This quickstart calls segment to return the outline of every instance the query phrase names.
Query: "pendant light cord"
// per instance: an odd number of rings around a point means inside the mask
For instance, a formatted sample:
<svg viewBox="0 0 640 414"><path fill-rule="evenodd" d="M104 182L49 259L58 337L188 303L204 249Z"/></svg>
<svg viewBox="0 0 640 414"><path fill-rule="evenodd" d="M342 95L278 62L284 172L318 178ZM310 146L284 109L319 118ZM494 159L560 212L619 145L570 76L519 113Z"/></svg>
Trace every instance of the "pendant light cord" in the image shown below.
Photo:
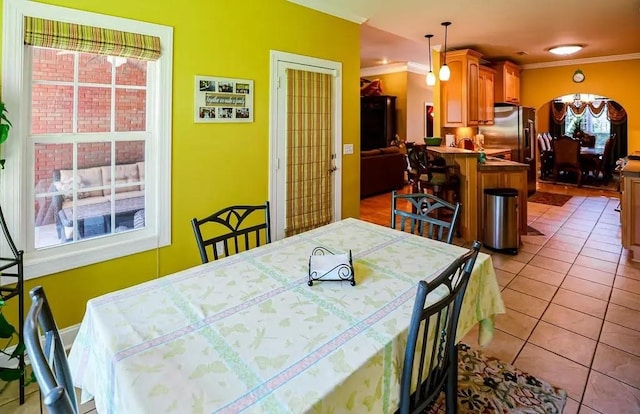
<svg viewBox="0 0 640 414"><path fill-rule="evenodd" d="M428 56L429 68L429 72L432 72L431 54L431 50L430 41L431 37L433 37L433 34L428 34L424 36L428 39Z"/></svg>
<svg viewBox="0 0 640 414"><path fill-rule="evenodd" d="M444 52L444 65L448 64L447 63L446 59L447 47L447 42L448 26L452 23L450 22L445 22L441 23L445 28L445 33Z"/></svg>

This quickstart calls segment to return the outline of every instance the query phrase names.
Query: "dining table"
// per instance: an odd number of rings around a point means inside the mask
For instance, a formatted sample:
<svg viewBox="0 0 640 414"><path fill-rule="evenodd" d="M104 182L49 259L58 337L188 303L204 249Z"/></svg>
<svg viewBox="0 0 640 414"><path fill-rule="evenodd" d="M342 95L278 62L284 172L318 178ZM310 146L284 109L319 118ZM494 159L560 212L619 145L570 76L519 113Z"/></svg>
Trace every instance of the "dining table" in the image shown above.
<svg viewBox="0 0 640 414"><path fill-rule="evenodd" d="M81 388L83 403L93 398L98 413L346 413L393 413L399 406L400 378L410 319L419 280L432 280L469 248L444 243L350 217L303 233L89 300L68 360L75 386ZM491 257L481 252L478 256L464 297L457 332L458 341L479 323L478 344L483 345L492 340L494 316L505 311ZM310 256L318 246L341 257L351 252L355 282L320 280L309 286ZM437 289L427 297L430 304L446 293Z"/></svg>
<svg viewBox="0 0 640 414"><path fill-rule="evenodd" d="M580 155L592 156L595 157L603 155L604 151L604 148L588 147L580 147Z"/></svg>

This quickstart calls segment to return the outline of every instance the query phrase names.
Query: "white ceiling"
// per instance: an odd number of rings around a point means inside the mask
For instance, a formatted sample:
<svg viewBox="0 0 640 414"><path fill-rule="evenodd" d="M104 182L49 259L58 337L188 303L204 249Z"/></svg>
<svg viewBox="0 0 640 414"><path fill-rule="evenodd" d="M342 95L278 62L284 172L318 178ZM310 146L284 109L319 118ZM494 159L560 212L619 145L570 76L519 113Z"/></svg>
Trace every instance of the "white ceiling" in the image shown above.
<svg viewBox="0 0 640 414"><path fill-rule="evenodd" d="M294 3L361 23L361 68L380 65L384 57L389 63L408 62L427 64L427 42L423 35L430 33L435 35L432 39L432 46L444 43L444 29L440 23L444 21L452 21L448 34L447 50L471 48L483 54L483 59L494 60L505 58L520 64L527 64L618 55L638 54L635 58L640 58L640 0L413 0L288 0ZM583 50L569 57L558 57L546 51L551 47L564 44L584 44ZM517 52L527 52L523 56Z"/></svg>

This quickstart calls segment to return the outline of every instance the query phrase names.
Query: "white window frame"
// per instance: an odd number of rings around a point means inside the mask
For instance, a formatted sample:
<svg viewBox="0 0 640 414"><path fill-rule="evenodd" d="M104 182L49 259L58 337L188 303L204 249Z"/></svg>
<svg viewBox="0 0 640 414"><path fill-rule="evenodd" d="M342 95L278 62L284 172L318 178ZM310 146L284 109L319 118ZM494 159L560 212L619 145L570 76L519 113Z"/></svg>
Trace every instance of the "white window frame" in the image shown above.
<svg viewBox="0 0 640 414"><path fill-rule="evenodd" d="M173 29L169 27L22 0L4 0L3 5L3 25L2 98L8 109L8 116L13 125L9 133L9 139L1 146L2 158L6 158L6 168L0 174L0 203L11 234L18 248L24 250L24 268L25 280L125 256L169 245L171 241L171 135L172 61ZM33 245L34 219L34 162L33 151L26 138L30 130L30 79L25 79L25 49L24 42L24 16L29 16L149 35L160 37L162 49L161 58L149 65L147 87L147 130L154 137L145 143L145 156L146 174L145 178L146 218L144 229L35 250ZM7 251L4 243L0 254L6 257Z"/></svg>

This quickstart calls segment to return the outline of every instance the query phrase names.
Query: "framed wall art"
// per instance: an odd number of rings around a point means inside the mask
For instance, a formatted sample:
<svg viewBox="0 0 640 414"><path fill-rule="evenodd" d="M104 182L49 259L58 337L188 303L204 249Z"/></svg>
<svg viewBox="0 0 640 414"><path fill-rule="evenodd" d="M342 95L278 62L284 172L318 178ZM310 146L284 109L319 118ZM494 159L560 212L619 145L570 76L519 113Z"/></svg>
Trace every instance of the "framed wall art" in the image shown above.
<svg viewBox="0 0 640 414"><path fill-rule="evenodd" d="M220 123L253 122L253 95L254 91L253 80L203 76L195 75L195 82L194 113L194 122L199 123Z"/></svg>

